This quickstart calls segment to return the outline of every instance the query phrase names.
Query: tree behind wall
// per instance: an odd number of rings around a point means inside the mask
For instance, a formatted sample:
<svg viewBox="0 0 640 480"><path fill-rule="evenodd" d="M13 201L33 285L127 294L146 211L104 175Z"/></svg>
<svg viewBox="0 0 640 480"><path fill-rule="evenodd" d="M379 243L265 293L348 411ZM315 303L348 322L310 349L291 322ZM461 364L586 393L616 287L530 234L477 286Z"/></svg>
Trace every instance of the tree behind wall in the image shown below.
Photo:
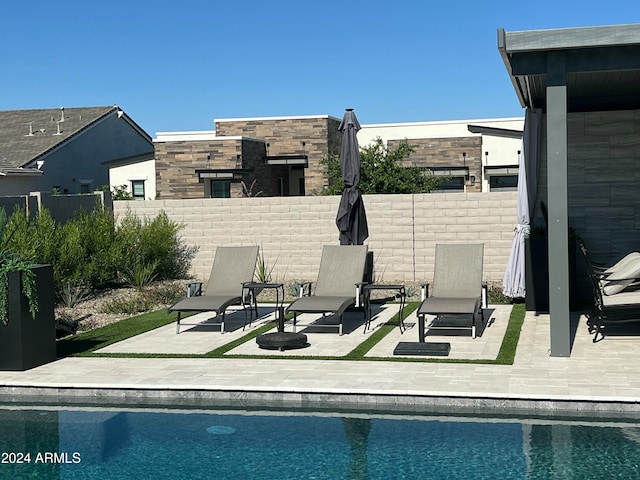
<svg viewBox="0 0 640 480"><path fill-rule="evenodd" d="M360 189L363 194L390 193L398 194L427 193L437 189L443 178L433 176L430 170L426 170L419 167L402 165L402 161L408 158L414 148L406 141L401 142L396 149L389 149L379 137L374 142L360 149L361 171ZM330 184L320 192L324 195L336 195L341 194L343 187L339 156L331 155L321 160Z"/></svg>

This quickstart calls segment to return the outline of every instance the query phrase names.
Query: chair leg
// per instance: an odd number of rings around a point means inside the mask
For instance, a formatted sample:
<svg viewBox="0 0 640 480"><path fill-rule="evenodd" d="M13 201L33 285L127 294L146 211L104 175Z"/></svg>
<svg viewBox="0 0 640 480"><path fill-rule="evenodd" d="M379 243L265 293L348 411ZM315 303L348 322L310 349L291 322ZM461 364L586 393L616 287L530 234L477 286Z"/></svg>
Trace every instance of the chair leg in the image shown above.
<svg viewBox="0 0 640 480"><path fill-rule="evenodd" d="M222 312L221 330L221 334L224 334L225 332L224 328L225 322L225 311Z"/></svg>
<svg viewBox="0 0 640 480"><path fill-rule="evenodd" d="M343 314L340 315L339 331L339 335L342 336L343 334Z"/></svg>
<svg viewBox="0 0 640 480"><path fill-rule="evenodd" d="M182 312L178 311L178 315L176 325L176 334L179 334L180 324L181 317L181 313Z"/></svg>
<svg viewBox="0 0 640 480"><path fill-rule="evenodd" d="M296 328L297 316L297 312L294 312L293 321L293 333L296 333Z"/></svg>

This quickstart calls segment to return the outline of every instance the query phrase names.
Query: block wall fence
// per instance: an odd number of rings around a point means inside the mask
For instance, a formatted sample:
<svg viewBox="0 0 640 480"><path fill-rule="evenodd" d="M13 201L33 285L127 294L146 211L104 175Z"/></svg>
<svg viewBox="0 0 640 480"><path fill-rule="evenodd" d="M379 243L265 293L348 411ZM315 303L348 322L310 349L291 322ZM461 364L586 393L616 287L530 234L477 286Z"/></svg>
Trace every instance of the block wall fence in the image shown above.
<svg viewBox="0 0 640 480"><path fill-rule="evenodd" d="M267 265L273 266L273 280L316 280L323 244L338 244L338 233L335 221L340 196L304 196L300 197L284 197L134 201L113 201L116 218L123 218L128 209L140 217L154 217L163 210L173 221L184 224L181 235L185 244L199 247L190 270L194 277L203 280L208 279L216 247L228 245L259 245ZM365 195L364 200L369 226L369 239L365 242L374 254L374 268L377 281L432 281L436 243L484 243L484 279L491 282L502 282L511 246L516 219L516 192L494 192L490 193L440 193L405 195Z"/></svg>

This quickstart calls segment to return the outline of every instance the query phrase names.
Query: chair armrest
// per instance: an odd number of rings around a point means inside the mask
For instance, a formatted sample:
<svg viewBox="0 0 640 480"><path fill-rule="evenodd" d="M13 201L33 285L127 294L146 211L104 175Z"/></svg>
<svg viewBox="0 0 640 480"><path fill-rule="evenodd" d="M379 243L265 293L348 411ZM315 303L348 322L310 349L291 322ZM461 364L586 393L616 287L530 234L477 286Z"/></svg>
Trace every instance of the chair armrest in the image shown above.
<svg viewBox="0 0 640 480"><path fill-rule="evenodd" d="M187 284L187 297L201 296L202 294L202 288L203 282L191 282Z"/></svg>
<svg viewBox="0 0 640 480"><path fill-rule="evenodd" d="M360 305L363 292L363 287L368 283L366 282L360 282L355 284L355 300L356 298L355 307L358 308L362 305Z"/></svg>
<svg viewBox="0 0 640 480"><path fill-rule="evenodd" d="M423 301L427 298L429 297L429 283L426 283L421 285L421 301Z"/></svg>
<svg viewBox="0 0 640 480"><path fill-rule="evenodd" d="M307 282L303 282L300 284L300 288L299 297L301 298L304 296L311 296L312 282L310 281L305 281ZM306 295L305 293L306 290Z"/></svg>
<svg viewBox="0 0 640 480"><path fill-rule="evenodd" d="M488 308L488 283L486 282L482 282L481 301L481 308Z"/></svg>

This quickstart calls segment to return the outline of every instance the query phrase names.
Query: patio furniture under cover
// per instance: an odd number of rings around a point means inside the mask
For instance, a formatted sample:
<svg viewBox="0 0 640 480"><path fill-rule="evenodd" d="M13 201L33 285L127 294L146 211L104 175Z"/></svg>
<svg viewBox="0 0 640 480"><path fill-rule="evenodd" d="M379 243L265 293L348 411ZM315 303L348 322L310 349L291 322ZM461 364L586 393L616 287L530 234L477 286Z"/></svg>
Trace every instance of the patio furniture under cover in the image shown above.
<svg viewBox="0 0 640 480"><path fill-rule="evenodd" d="M324 245L317 280L312 295L301 297L290 304L287 308L287 312L294 312L293 326L294 332L296 327L298 313L322 313L324 318L325 313L332 313L339 316L339 334L343 335L343 313L350 306L359 306L362 293L363 279L367 256L367 246L361 245L336 245L330 246ZM313 327L334 327L335 325L317 325Z"/></svg>
<svg viewBox="0 0 640 480"><path fill-rule="evenodd" d="M470 329L472 337L476 337L477 318L479 315L484 324L484 313L482 307L483 244L436 244L436 250L432 294L422 302L417 312L419 323L419 341L424 343L425 329L425 315L434 315L437 317L427 329ZM471 320L469 325L462 326L447 324L446 319L447 315L470 315Z"/></svg>
<svg viewBox="0 0 640 480"><path fill-rule="evenodd" d="M224 333L225 311L229 306L243 304L243 285L252 281L257 261L259 246L243 246L241 247L217 247L206 290L201 294L198 288L194 296L189 296L168 308L169 312L178 311L176 330L176 334L180 332L181 312L204 312L211 311L216 313L216 319L220 316L221 333Z"/></svg>
<svg viewBox="0 0 640 480"><path fill-rule="evenodd" d="M593 292L593 298L589 313L587 315L587 324L590 333L594 334L593 341L594 343L604 338L605 325L640 322L640 292L637 288L637 283L640 278L640 257L634 254L629 254L611 267L603 267L593 262L583 241L579 239L578 244L586 265L587 271Z"/></svg>

